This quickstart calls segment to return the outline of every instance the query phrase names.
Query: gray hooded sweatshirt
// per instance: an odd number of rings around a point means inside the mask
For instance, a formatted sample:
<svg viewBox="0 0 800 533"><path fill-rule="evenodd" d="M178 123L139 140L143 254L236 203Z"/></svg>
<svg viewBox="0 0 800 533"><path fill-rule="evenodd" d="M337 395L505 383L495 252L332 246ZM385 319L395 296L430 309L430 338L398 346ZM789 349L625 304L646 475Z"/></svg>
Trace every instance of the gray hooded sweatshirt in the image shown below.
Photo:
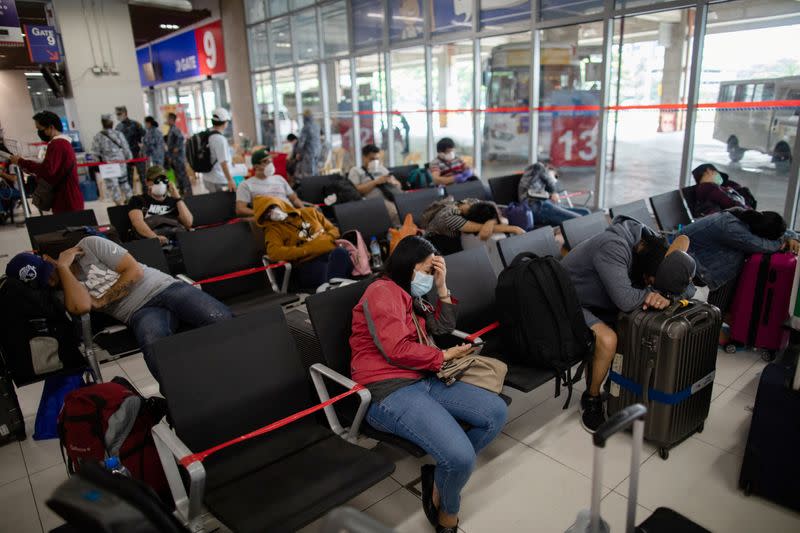
<svg viewBox="0 0 800 533"><path fill-rule="evenodd" d="M633 286L629 275L633 262L633 249L640 242L644 226L640 222L621 216L615 218L611 225L602 233L579 244L560 263L567 271L574 285L581 305L586 308L604 310L611 312L629 312L643 305L645 298L650 291L646 289L640 289Z"/></svg>

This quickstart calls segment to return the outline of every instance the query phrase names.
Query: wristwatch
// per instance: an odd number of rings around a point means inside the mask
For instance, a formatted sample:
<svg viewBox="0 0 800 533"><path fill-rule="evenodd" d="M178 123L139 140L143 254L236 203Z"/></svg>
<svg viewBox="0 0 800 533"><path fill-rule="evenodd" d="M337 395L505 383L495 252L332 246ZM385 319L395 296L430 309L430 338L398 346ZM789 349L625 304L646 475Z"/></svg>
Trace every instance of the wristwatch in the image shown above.
<svg viewBox="0 0 800 533"><path fill-rule="evenodd" d="M443 296L439 295L439 299L442 300L443 300L447 299L451 297L451 292L448 290L446 295Z"/></svg>

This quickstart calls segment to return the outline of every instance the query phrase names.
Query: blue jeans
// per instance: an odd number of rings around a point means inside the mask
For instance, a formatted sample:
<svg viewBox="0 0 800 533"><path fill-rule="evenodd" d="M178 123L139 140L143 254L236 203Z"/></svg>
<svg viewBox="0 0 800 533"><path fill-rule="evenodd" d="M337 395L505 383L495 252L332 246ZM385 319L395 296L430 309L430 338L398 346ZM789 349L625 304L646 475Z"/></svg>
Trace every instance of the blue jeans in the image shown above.
<svg viewBox="0 0 800 533"><path fill-rule="evenodd" d="M333 278L350 278L353 270L353 265L348 252L344 248L336 247L331 251L306 262L300 263L294 266L294 271L297 278L297 285L303 289L314 289Z"/></svg>
<svg viewBox="0 0 800 533"><path fill-rule="evenodd" d="M367 413L367 420L374 428L400 436L420 446L436 460L435 481L440 497L440 507L446 514L458 514L461 491L468 480L475 465L476 454L494 439L504 426L507 416L507 405L498 395L484 389L458 381L448 387L435 377L429 377L395 391L380 402L372 403ZM465 432L457 421L466 422L472 427Z"/></svg>
<svg viewBox="0 0 800 533"><path fill-rule="evenodd" d="M159 339L172 335L181 324L196 328L231 318L233 314L229 308L208 294L184 282L175 282L151 299L131 316L129 324L143 353L145 361L152 375L158 380L157 371L152 359L151 345Z"/></svg>
<svg viewBox="0 0 800 533"><path fill-rule="evenodd" d="M567 208L556 204L549 200L540 200L531 202L535 223L543 225L558 225L567 220L591 214L589 209L579 207Z"/></svg>

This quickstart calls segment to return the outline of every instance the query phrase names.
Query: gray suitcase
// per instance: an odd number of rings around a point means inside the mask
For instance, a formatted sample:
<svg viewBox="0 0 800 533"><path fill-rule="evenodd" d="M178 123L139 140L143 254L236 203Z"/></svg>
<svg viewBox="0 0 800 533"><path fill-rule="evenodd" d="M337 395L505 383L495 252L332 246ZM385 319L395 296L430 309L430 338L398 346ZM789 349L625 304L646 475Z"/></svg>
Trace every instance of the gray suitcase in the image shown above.
<svg viewBox="0 0 800 533"><path fill-rule="evenodd" d="M662 311L646 311L638 310L620 315L617 326L618 340L618 352L611 367L608 406L609 416L634 403L643 403L647 408L644 438L659 446L659 456L666 461L670 449L696 432L701 432L710 407L722 314L717 307L701 302L683 300Z"/></svg>

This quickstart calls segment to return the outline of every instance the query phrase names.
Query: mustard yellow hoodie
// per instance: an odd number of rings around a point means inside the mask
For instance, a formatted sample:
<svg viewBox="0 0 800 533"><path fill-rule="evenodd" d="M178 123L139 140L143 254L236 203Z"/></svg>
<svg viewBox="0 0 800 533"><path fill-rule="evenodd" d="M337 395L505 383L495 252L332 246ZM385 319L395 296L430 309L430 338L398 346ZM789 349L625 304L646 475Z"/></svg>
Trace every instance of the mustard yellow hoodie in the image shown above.
<svg viewBox="0 0 800 533"><path fill-rule="evenodd" d="M336 245L334 241L340 237L339 230L319 212L316 208L310 207L299 209L279 198L267 196L256 196L253 201L254 217L257 225L264 228L264 233L266 253L270 260L277 261L301 262L313 259L334 249ZM276 222L264 216L267 209L275 204L289 216L284 221Z"/></svg>

